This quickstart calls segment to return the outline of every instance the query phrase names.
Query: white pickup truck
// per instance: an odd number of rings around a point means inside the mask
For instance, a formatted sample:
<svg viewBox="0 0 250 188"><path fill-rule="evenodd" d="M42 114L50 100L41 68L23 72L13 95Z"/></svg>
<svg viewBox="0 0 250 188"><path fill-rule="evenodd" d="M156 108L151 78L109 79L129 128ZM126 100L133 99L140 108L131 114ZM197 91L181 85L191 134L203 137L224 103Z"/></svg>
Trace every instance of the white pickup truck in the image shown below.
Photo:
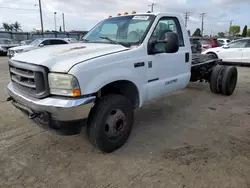
<svg viewBox="0 0 250 188"><path fill-rule="evenodd" d="M109 18L102 21L86 34L82 43L77 43L43 48L19 54L9 60L9 66L11 81L7 86L10 97L6 100L11 101L13 105L27 114L29 118L41 125L62 134L73 134L80 133L83 123L87 125L87 135L92 144L104 152L111 152L121 147L127 140L131 131L134 119L134 110L144 105L147 101L161 97L171 92L185 88L191 81L206 81L210 83L211 92L231 95L235 89L237 81L237 68L220 65L222 61L209 58L205 55L192 55L188 34L180 15L164 13L143 13L141 14L132 14Z"/></svg>

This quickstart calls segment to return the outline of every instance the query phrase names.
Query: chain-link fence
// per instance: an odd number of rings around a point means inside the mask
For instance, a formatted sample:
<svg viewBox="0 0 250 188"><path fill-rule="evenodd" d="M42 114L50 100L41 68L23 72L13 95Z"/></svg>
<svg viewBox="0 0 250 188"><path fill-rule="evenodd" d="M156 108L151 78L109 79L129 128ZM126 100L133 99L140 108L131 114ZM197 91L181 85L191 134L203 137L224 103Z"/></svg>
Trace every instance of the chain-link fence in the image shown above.
<svg viewBox="0 0 250 188"><path fill-rule="evenodd" d="M67 33L69 32L61 33L44 33L43 37L41 34L35 34L27 32L10 32L0 31L0 38L5 38L14 39L19 41L26 40L30 40L40 38L76 38L78 40L88 32L86 31L74 33Z"/></svg>

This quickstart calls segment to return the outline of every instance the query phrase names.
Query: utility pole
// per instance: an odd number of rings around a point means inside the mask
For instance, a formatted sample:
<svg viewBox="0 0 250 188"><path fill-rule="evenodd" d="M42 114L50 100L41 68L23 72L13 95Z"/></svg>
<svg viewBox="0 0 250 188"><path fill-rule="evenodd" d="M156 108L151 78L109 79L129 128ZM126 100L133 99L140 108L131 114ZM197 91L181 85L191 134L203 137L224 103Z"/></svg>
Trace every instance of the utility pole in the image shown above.
<svg viewBox="0 0 250 188"><path fill-rule="evenodd" d="M41 28L41 32L42 36L44 36L44 32L43 23L42 11L41 0L39 0L39 4L40 14Z"/></svg>
<svg viewBox="0 0 250 188"><path fill-rule="evenodd" d="M230 20L229 35L230 37L231 35L231 34L230 30L234 20Z"/></svg>
<svg viewBox="0 0 250 188"><path fill-rule="evenodd" d="M55 33L57 31L56 18L56 16L57 12L54 12L54 19L55 29Z"/></svg>
<svg viewBox="0 0 250 188"><path fill-rule="evenodd" d="M154 9L154 5L155 6L157 5L154 3L152 3L147 6L151 7L151 11L152 13Z"/></svg>
<svg viewBox="0 0 250 188"><path fill-rule="evenodd" d="M63 30L65 33L65 24L64 13L62 13L63 25Z"/></svg>
<svg viewBox="0 0 250 188"><path fill-rule="evenodd" d="M189 20L190 12L186 12L184 15L185 21L185 26L187 29L187 24Z"/></svg>
<svg viewBox="0 0 250 188"><path fill-rule="evenodd" d="M201 13L200 15L202 19L201 30L201 34L203 37L204 27L204 18L206 14L207 13Z"/></svg>

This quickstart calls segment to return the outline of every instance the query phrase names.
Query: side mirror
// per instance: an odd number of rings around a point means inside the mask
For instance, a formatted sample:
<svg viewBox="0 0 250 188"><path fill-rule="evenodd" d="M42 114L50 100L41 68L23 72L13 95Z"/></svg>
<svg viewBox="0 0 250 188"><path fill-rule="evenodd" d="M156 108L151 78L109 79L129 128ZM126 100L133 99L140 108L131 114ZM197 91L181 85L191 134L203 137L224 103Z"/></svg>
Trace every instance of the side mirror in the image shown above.
<svg viewBox="0 0 250 188"><path fill-rule="evenodd" d="M166 36L165 51L167 53L176 53L179 49L179 42L178 35L176 33L172 32L169 32L165 34Z"/></svg>
<svg viewBox="0 0 250 188"><path fill-rule="evenodd" d="M172 32L169 32L165 33L165 40L160 40L152 41L149 45L149 46L148 50L149 54L162 53L162 52L169 53L176 53L179 49L179 42L178 35L176 33ZM156 44L164 44L162 51L156 51Z"/></svg>
<svg viewBox="0 0 250 188"><path fill-rule="evenodd" d="M45 45L43 44L39 44L39 47L43 47Z"/></svg>

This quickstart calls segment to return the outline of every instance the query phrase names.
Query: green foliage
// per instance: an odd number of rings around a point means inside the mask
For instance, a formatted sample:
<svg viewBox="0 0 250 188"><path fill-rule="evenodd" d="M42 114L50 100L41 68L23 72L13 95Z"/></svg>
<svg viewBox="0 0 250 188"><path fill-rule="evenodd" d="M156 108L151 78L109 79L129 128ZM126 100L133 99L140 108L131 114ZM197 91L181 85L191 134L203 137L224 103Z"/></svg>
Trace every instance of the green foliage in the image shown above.
<svg viewBox="0 0 250 188"><path fill-rule="evenodd" d="M10 31L10 25L7 23L3 23L3 27L5 31Z"/></svg>
<svg viewBox="0 0 250 188"><path fill-rule="evenodd" d="M248 29L247 34L248 37L250 37L250 29Z"/></svg>
<svg viewBox="0 0 250 188"><path fill-rule="evenodd" d="M16 32L21 31L22 31L21 28L20 22L19 24L17 21L13 24L13 28Z"/></svg>
<svg viewBox="0 0 250 188"><path fill-rule="evenodd" d="M230 34L234 35L233 36L240 33L240 26L233 25L235 26L231 26L230 29Z"/></svg>
<svg viewBox="0 0 250 188"><path fill-rule="evenodd" d="M21 29L21 25L16 21L14 24L4 23L2 25L5 31L10 31L10 32L14 31L18 32L19 31L23 31Z"/></svg>
<svg viewBox="0 0 250 188"><path fill-rule="evenodd" d="M202 35L201 36L201 31L198 27L193 34L192 36L201 37Z"/></svg>
<svg viewBox="0 0 250 188"><path fill-rule="evenodd" d="M223 32L219 32L218 35L218 37L223 38L225 37L225 33Z"/></svg>
<svg viewBox="0 0 250 188"><path fill-rule="evenodd" d="M245 26L242 33L242 37L246 37L247 35L247 25L245 25Z"/></svg>

